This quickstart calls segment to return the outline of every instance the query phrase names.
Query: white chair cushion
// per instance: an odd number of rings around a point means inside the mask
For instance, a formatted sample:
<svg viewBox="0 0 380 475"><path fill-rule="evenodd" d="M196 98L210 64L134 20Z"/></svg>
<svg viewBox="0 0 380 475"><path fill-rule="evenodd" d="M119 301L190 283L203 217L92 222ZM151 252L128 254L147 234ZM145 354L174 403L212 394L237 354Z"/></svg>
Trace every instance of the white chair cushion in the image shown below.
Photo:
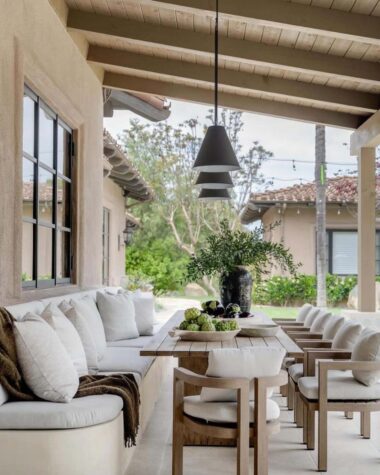
<svg viewBox="0 0 380 475"><path fill-rule="evenodd" d="M310 328L310 332L314 333L318 333L322 334L325 327L331 317L331 313L323 310L320 310L319 314L318 315L313 322Z"/></svg>
<svg viewBox="0 0 380 475"><path fill-rule="evenodd" d="M355 401L364 400L380 400L380 383L372 386L368 387L358 382L353 376L351 371L328 371L328 400L351 400ZM318 400L318 377L301 377L298 381L298 386L301 393L307 398L311 400Z"/></svg>
<svg viewBox="0 0 380 475"><path fill-rule="evenodd" d="M70 402L78 389L79 381L77 372L68 354L55 331L39 316L35 314L28 313L23 320L15 323L14 328L17 354L19 363L26 383L35 394L42 399L54 402Z"/></svg>
<svg viewBox="0 0 380 475"><path fill-rule="evenodd" d="M79 376L88 374L88 368L84 348L79 335L74 326L61 310L53 303L49 303L42 313L41 316L55 331L70 357Z"/></svg>
<svg viewBox="0 0 380 475"><path fill-rule="evenodd" d="M351 358L354 361L380 361L380 333L366 328L359 337L353 348ZM356 380L367 386L371 386L380 382L380 371L370 371L354 370L353 375Z"/></svg>
<svg viewBox="0 0 380 475"><path fill-rule="evenodd" d="M122 373L139 373L143 379L154 361L155 357L150 357L140 356L140 349L136 348L108 347L104 357L99 363L99 371L103 372Z"/></svg>
<svg viewBox="0 0 380 475"><path fill-rule="evenodd" d="M342 349L351 350L356 342L361 332L362 332L363 326L359 323L349 321L344 323L338 331L333 339L332 344L332 349Z"/></svg>
<svg viewBox="0 0 380 475"><path fill-rule="evenodd" d="M8 394L4 387L0 384L0 406L7 402L8 400Z"/></svg>
<svg viewBox="0 0 380 475"><path fill-rule="evenodd" d="M192 417L210 422L219 423L237 423L237 402L205 402L201 400L200 396L188 396L184 398L184 413ZM266 420L269 421L277 420L280 416L280 409L277 403L269 398L266 401ZM250 401L250 422L254 423L254 409L255 401Z"/></svg>
<svg viewBox="0 0 380 475"><path fill-rule="evenodd" d="M115 395L106 394L73 399L69 404L56 403L41 401L24 401L10 402L0 407L0 430L43 430L66 429L75 429L83 427L88 427L108 422L116 418L120 413L124 404L120 397Z"/></svg>
<svg viewBox="0 0 380 475"><path fill-rule="evenodd" d="M296 319L297 322L304 322L308 314L313 307L311 304L307 303L301 307L297 316Z"/></svg>
<svg viewBox="0 0 380 475"><path fill-rule="evenodd" d="M209 352L207 376L216 377L241 377L251 379L250 400L254 400L254 391L253 378L263 376L273 376L279 373L285 354L285 350L281 348L263 347L251 347L253 348L231 349L216 349ZM235 390L231 390L207 388L202 388L201 393L201 397L202 401L236 401L237 393ZM268 390L268 397L272 396L273 390Z"/></svg>
<svg viewBox="0 0 380 475"><path fill-rule="evenodd" d="M135 318L135 310L133 301L131 297L125 293L114 295L98 292L97 295L97 302L99 310L103 323L107 341L113 341L139 337L139 334Z"/></svg>
<svg viewBox="0 0 380 475"><path fill-rule="evenodd" d="M106 349L106 340L105 333L101 317L95 302L91 296L87 295L79 299L71 299L69 303L86 319L94 341L96 346L98 359L99 361L103 357Z"/></svg>
<svg viewBox="0 0 380 475"><path fill-rule="evenodd" d="M321 309L316 307L313 307L308 313L305 319L304 324L305 327L310 328L315 319L318 317Z"/></svg>
<svg viewBox="0 0 380 475"><path fill-rule="evenodd" d="M303 363L299 363L292 365L289 369L289 374L291 378L292 378L294 382L298 382L299 378L303 376L304 372L304 368Z"/></svg>
<svg viewBox="0 0 380 475"><path fill-rule="evenodd" d="M327 322L323 332L322 340L333 340L336 334L339 330L344 324L346 320L344 317L336 316L337 315L332 315Z"/></svg>
<svg viewBox="0 0 380 475"><path fill-rule="evenodd" d="M132 299L134 304L135 310L135 317L138 329L140 336L152 336L154 332L154 324L156 320L155 313L155 302L153 294L150 292L143 292L139 290L132 294Z"/></svg>
<svg viewBox="0 0 380 475"><path fill-rule="evenodd" d="M90 373L95 373L98 369L98 354L97 349L93 335L90 329L88 321L85 318L76 308L72 306L66 301L62 301L59 305L59 307L64 313L69 320L73 325L77 331L82 342L85 354L88 367Z"/></svg>
<svg viewBox="0 0 380 475"><path fill-rule="evenodd" d="M287 369L296 363L296 361L294 357L285 357L282 364L282 369L288 370Z"/></svg>

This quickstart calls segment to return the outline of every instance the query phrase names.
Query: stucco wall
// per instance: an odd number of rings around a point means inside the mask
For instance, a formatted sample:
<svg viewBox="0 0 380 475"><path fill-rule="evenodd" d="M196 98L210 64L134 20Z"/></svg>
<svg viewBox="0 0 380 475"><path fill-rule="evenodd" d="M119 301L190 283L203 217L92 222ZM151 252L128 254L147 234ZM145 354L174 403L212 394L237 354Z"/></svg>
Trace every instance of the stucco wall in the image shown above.
<svg viewBox="0 0 380 475"><path fill-rule="evenodd" d="M281 242L291 250L296 262L301 262L300 272L308 274L315 274L316 270L315 229L315 208L304 208L288 207L279 214L277 208L270 208L263 216L262 220L265 227L269 227L272 223L279 222L278 226L271 232L267 232L267 238L277 242ZM357 229L357 224L356 219L346 208L342 207L339 215L337 207L327 208L327 229ZM281 273L277 269L275 273Z"/></svg>
<svg viewBox="0 0 380 475"><path fill-rule="evenodd" d="M62 22L65 12L64 4L57 0L53 3L60 5L61 20L47 0L1 1L0 30L0 207L0 304L10 303L25 298L33 298L51 293L53 291L33 291L33 294L22 292L21 284L22 230L22 158L22 108L23 86L25 82L38 94L76 131L77 139L77 236L77 283L81 286L92 286L100 284L102 251L101 242L102 210L102 106L101 79L88 64Z"/></svg>

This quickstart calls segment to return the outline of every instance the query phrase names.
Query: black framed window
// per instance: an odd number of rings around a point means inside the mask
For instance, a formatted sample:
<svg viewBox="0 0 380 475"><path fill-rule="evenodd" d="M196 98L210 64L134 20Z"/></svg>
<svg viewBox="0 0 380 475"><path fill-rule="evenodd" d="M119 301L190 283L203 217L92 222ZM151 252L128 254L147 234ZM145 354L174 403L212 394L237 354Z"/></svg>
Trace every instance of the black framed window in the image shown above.
<svg viewBox="0 0 380 475"><path fill-rule="evenodd" d="M72 282L72 212L73 184L72 180L73 142L72 130L31 90L25 85L23 103L23 226L22 241L22 283L24 288L44 288Z"/></svg>
<svg viewBox="0 0 380 475"><path fill-rule="evenodd" d="M358 234L356 230L327 230L327 245L328 267L329 273L339 275L357 275L358 271L358 259L357 255L358 243ZM380 276L380 231L376 231L376 274Z"/></svg>

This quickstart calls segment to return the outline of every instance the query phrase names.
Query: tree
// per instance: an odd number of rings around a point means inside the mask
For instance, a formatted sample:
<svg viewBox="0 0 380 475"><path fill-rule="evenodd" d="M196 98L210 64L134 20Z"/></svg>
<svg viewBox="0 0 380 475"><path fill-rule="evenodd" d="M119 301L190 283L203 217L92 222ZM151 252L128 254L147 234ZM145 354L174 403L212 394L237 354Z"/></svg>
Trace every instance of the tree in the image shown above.
<svg viewBox="0 0 380 475"><path fill-rule="evenodd" d="M221 110L221 123L225 126L242 167L241 171L235 173L233 178L235 185L231 202L202 203L198 199L199 190L194 187L196 173L192 168L207 126L196 119L190 119L175 127L165 123L143 125L139 120L131 120L129 127L120 137L123 145L131 159L154 189L155 197L154 202L140 208L140 216L145 222L149 221L143 232L150 227L152 220L157 234L163 237L169 234L173 237L178 248L189 256L196 254L210 232L220 229L220 222L226 218L232 230L239 225L239 214L253 189L264 184L265 180L260 172L261 164L273 154L254 141L246 152L241 145L241 133L243 126L242 113L234 111ZM209 292L216 293L211 281L206 275L203 280L203 284Z"/></svg>
<svg viewBox="0 0 380 475"><path fill-rule="evenodd" d="M325 308L327 304L326 293L327 262L326 249L326 165L325 126L320 125L316 125L315 138L315 172L316 194L316 241L317 263L317 306Z"/></svg>

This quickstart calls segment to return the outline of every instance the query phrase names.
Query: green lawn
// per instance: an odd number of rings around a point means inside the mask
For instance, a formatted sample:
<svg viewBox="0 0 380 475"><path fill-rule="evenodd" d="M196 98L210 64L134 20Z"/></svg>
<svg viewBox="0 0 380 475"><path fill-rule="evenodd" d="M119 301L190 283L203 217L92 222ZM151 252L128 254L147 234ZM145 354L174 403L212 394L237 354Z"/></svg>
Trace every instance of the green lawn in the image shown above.
<svg viewBox="0 0 380 475"><path fill-rule="evenodd" d="M295 318L298 312L299 308L297 307L289 307L271 306L267 306L253 305L253 311L261 312L267 315L272 318ZM329 311L334 314L339 314L345 309L337 307L329 308Z"/></svg>

